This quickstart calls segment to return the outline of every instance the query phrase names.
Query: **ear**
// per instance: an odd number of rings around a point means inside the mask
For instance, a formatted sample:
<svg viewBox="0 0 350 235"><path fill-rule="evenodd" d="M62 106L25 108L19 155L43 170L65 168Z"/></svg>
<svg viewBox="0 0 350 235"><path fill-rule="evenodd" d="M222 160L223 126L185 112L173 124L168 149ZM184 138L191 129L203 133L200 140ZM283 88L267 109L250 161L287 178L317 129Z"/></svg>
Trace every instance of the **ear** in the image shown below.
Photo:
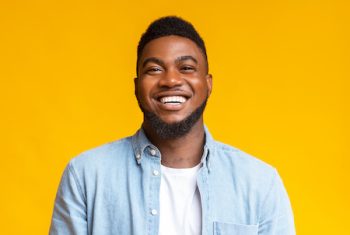
<svg viewBox="0 0 350 235"><path fill-rule="evenodd" d="M206 76L206 80L208 89L208 97L209 97L212 91L212 75L211 74L207 74Z"/></svg>
<svg viewBox="0 0 350 235"><path fill-rule="evenodd" d="M138 89L138 84L137 86L138 81L138 77L135 77L134 80L134 93L137 99Z"/></svg>

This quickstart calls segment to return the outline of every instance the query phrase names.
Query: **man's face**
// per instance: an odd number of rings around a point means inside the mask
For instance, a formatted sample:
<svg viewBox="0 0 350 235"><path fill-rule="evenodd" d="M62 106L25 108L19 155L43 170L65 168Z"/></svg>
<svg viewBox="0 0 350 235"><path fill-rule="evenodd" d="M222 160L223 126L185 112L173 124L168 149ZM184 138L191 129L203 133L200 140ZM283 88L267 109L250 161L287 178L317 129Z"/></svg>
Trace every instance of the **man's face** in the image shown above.
<svg viewBox="0 0 350 235"><path fill-rule="evenodd" d="M163 122L167 124L174 124L183 121L197 110L200 106L204 104L211 92L212 83L211 79L211 75L207 74L207 67L205 58L200 48L192 41L186 38L178 36L165 36L151 41L145 46L139 60L138 69L138 78L135 79L135 91L139 104L144 112L152 113Z"/></svg>

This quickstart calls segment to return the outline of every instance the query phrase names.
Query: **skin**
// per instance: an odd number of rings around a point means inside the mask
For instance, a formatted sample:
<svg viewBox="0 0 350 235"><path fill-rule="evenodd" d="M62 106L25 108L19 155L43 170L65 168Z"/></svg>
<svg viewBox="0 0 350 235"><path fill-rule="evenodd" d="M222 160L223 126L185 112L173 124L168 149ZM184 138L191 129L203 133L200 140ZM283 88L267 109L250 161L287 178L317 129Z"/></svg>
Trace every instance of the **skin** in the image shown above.
<svg viewBox="0 0 350 235"><path fill-rule="evenodd" d="M141 106L146 110L155 113L160 119L169 124L181 121L187 117L209 97L212 89L212 76L208 73L205 58L200 48L192 41L186 38L178 36L165 36L151 41L145 46L139 61L138 77L134 79L135 85L135 94ZM143 127L147 136L154 145L158 147L162 155L162 164L168 167L177 168L186 168L193 167L199 163L202 155L205 136L204 132L203 117L202 115L191 129L189 133L176 139L161 139L156 133L144 117ZM164 104L158 100L164 96L173 96L178 95L186 97L186 102L179 105L174 105Z"/></svg>

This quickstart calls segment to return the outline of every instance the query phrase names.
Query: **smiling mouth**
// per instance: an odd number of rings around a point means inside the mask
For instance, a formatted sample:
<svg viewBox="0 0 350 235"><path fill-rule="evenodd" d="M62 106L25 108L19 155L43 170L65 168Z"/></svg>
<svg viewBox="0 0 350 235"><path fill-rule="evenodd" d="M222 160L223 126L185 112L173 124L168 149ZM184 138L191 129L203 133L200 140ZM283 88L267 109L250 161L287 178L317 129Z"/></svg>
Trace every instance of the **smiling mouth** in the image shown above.
<svg viewBox="0 0 350 235"><path fill-rule="evenodd" d="M183 96L163 96L165 97L161 97L159 100L161 103L171 105L180 105L186 102L187 100L187 98Z"/></svg>

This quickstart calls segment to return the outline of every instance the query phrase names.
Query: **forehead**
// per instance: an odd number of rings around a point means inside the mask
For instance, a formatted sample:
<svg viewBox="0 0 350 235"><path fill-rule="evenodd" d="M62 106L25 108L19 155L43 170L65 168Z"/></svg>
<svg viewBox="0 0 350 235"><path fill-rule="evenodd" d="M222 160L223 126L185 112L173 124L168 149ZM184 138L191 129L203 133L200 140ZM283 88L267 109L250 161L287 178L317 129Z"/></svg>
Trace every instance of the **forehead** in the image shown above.
<svg viewBox="0 0 350 235"><path fill-rule="evenodd" d="M146 44L143 50L141 55L140 62L150 57L154 57L164 59L164 60L169 59L175 59L180 56L189 55L193 56L195 58L199 61L204 61L204 55L200 48L191 40L187 38L173 35L169 36L166 36L155 39Z"/></svg>

